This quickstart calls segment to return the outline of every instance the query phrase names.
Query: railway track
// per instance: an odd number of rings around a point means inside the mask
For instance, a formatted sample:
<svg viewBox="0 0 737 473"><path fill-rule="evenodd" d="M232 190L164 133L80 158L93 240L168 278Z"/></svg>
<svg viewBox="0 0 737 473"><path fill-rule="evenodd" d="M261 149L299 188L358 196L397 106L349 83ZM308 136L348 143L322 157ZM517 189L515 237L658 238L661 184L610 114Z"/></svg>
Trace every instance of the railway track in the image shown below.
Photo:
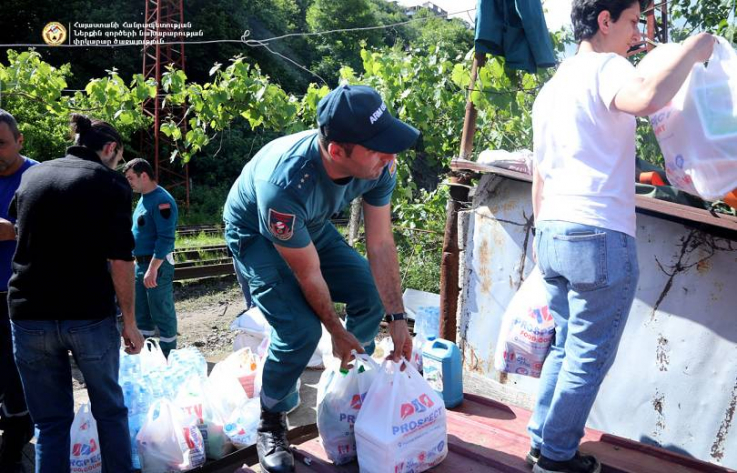
<svg viewBox="0 0 737 473"><path fill-rule="evenodd" d="M229 275L234 273L231 257L225 243L219 244L179 248L174 251L175 268L174 281ZM223 236L223 225L190 225L177 227L177 237L196 237L203 234ZM348 219L336 218L330 221L336 226L343 226L348 224Z"/></svg>

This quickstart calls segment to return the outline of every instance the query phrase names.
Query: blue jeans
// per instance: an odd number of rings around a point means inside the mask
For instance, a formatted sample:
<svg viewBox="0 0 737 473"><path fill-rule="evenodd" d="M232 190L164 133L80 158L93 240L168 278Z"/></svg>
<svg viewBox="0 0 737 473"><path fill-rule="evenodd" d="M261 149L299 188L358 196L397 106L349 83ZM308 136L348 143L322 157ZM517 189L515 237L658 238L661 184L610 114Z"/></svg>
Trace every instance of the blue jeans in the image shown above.
<svg viewBox="0 0 737 473"><path fill-rule="evenodd" d="M585 425L601 384L614 359L634 299L639 273L635 239L623 233L602 228L559 221L543 221L538 223L534 242L538 265L544 277L550 309L556 325L556 337L542 370L536 407L528 427L533 448L540 448L543 455L551 460L564 461L574 457L584 433Z"/></svg>
<svg viewBox="0 0 737 473"><path fill-rule="evenodd" d="M74 417L74 402L68 350L72 352L76 363L83 374L91 403L92 413L97 423L100 449L104 473L132 472L130 439L128 429L127 409L124 404L122 390L118 384L120 337L114 316L99 320L21 320L12 322L14 353L23 385L30 414L36 426L36 473L69 473L70 461L70 430Z"/></svg>

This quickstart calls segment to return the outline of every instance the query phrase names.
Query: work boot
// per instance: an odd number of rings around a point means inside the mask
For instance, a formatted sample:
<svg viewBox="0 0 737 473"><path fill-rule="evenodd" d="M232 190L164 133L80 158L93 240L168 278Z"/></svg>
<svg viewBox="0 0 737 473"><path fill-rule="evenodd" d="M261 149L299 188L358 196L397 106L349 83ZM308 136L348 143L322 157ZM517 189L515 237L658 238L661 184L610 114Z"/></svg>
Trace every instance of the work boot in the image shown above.
<svg viewBox="0 0 737 473"><path fill-rule="evenodd" d="M578 451L572 459L565 461L556 461L549 459L542 454L533 469L533 473L600 473L601 469L600 463L594 456L588 455L582 455Z"/></svg>
<svg viewBox="0 0 737 473"><path fill-rule="evenodd" d="M286 473L294 471L294 458L288 443L287 436L286 413L274 413L266 411L262 406L260 423L258 428L257 449L260 465L262 470L267 473Z"/></svg>
<svg viewBox="0 0 737 473"><path fill-rule="evenodd" d="M0 471L5 472L20 472L25 471L22 466L22 456L24 448L32 438L34 433L34 426L28 414L22 416L3 418L2 425L3 432L2 439L2 445L0 448Z"/></svg>

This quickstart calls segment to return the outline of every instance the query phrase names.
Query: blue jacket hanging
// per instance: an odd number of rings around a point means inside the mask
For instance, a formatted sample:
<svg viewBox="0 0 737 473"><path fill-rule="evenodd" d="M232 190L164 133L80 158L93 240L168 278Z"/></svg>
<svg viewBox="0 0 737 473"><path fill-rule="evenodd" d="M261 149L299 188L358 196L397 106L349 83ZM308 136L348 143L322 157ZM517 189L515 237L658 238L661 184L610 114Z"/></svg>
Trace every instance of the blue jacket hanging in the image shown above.
<svg viewBox="0 0 737 473"><path fill-rule="evenodd" d="M505 57L507 67L534 73L540 68L552 67L557 64L540 0L478 0L476 19L475 38L476 52L487 53Z"/></svg>

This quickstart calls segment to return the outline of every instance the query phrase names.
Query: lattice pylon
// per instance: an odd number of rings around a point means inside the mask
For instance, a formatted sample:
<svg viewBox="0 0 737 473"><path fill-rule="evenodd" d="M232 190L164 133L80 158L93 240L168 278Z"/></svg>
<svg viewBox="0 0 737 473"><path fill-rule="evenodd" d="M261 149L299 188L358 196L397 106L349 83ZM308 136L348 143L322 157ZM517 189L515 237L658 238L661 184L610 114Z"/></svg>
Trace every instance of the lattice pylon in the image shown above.
<svg viewBox="0 0 737 473"><path fill-rule="evenodd" d="M640 21L645 24L645 40L639 44L629 52L630 55L637 54L644 51L650 52L658 43L668 43L668 29L669 25L668 16L668 0L662 0L657 3L653 0L649 4L643 11L644 19Z"/></svg>
<svg viewBox="0 0 737 473"><path fill-rule="evenodd" d="M141 135L141 155L152 162L157 180L163 185L170 188L184 186L186 198L185 206L189 207L189 174L188 165L179 166L161 154L161 145L171 142L159 131L163 120L170 117L182 127L183 135L186 131L186 124L184 120L185 107L162 107L163 94L160 88L162 71L165 71L167 66L171 65L176 69L185 70L185 57L184 44L159 44L160 40L166 43L182 41L181 37L170 35L183 30L179 28L171 28L173 24L184 24L183 7L183 0L145 0L145 17L144 40L143 53L143 79L153 78L156 82L157 92L155 98L147 99L143 104L143 112L154 119L154 129Z"/></svg>

